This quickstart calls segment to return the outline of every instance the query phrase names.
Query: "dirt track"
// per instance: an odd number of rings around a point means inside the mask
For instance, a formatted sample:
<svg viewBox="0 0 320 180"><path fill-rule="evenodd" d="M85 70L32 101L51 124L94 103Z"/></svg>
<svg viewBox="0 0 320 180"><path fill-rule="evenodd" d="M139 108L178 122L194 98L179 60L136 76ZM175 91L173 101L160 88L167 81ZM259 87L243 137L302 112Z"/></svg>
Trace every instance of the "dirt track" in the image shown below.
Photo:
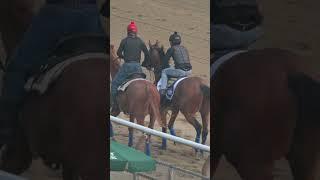
<svg viewBox="0 0 320 180"><path fill-rule="evenodd" d="M303 55L307 55L306 61L313 59L315 66L320 67L320 47L319 42L320 37L319 33L320 29L320 22L315 18L320 16L320 12L318 11L319 3L318 1L314 1L308 0L304 1L290 0L282 1L258 0L261 4L261 8L265 17L265 36L256 43L256 48L272 47L276 47L288 49ZM223 159L217 171L216 179L223 180L241 180L231 165L224 160ZM286 160L281 160L276 163L276 167L274 171L275 180L292 180L291 173Z"/></svg>
<svg viewBox="0 0 320 180"><path fill-rule="evenodd" d="M111 0L111 17L110 22L111 32L111 43L117 48L120 42L126 35L126 29L131 20L136 21L139 36L146 42L147 46L150 39L154 43L157 39L167 50L169 46L168 38L175 31L179 32L182 37L182 43L189 51L193 70L192 74L206 79L209 85L209 0L197 0L193 1L187 0L136 0L132 1L122 0ZM168 151L159 151L160 142L158 138L152 137L153 143L152 152L152 156L156 158L190 170L199 172L205 160L195 160L193 148L179 144L174 146L172 142L168 142ZM178 136L194 141L195 135L195 130L184 118L180 113L175 124L175 128ZM128 140L128 128L114 124L117 137L122 143L127 144ZM157 176L159 179L168 172L166 171L158 171ZM161 130L156 122L156 130ZM197 116L198 121L201 123L201 118ZM206 142L209 146L210 137ZM125 119L129 118L125 116L119 115ZM190 177L182 177L185 179L190 179ZM147 116L146 121L149 121Z"/></svg>

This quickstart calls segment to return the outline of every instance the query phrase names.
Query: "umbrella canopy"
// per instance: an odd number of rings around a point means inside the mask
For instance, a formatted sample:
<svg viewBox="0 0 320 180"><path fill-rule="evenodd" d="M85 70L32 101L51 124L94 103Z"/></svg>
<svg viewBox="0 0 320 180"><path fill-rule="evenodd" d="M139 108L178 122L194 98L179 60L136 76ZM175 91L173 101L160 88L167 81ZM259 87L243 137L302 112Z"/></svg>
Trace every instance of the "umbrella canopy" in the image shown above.
<svg viewBox="0 0 320 180"><path fill-rule="evenodd" d="M152 171L156 169L156 164L155 160L141 152L122 144L116 142L111 140L110 145L110 165L111 171L122 171L127 170L127 171L132 173L137 172L143 172Z"/></svg>

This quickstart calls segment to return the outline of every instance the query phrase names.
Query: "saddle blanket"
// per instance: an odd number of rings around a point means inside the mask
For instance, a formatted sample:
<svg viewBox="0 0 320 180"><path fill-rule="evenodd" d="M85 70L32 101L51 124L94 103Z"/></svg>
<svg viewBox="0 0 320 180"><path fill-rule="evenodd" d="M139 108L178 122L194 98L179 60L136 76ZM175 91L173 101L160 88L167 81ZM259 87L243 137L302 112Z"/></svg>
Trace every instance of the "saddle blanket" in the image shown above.
<svg viewBox="0 0 320 180"><path fill-rule="evenodd" d="M126 89L132 82L141 80L150 82L152 82L148 80L143 78L135 78L137 79L133 79L128 81L123 84L124 85L119 86L117 90L120 91L125 91Z"/></svg>
<svg viewBox="0 0 320 180"><path fill-rule="evenodd" d="M171 100L174 94L175 90L179 83L185 79L189 78L188 77L184 77L182 78L181 78L177 80L172 84L174 85L170 85L167 89L167 91L166 96L168 100ZM157 88L159 92L161 86L161 82L159 81L157 84Z"/></svg>
<svg viewBox="0 0 320 180"><path fill-rule="evenodd" d="M248 51L246 50L240 50L236 51L233 51L225 55L224 55L218 59L211 65L210 74L211 79L214 79L214 76L218 68L223 64L229 60L233 57L237 55Z"/></svg>
<svg viewBox="0 0 320 180"><path fill-rule="evenodd" d="M79 61L83 60L87 60L90 58L97 58L106 59L107 55L104 53L85 53L80 55L79 55L68 59L55 65L51 68L47 69L47 68L48 67L44 66L40 69L44 69L45 70L40 73L38 73L34 75L30 78L28 79L24 87L27 92L34 91L38 92L40 95L44 94L50 85L61 75L65 68L66 68L73 63Z"/></svg>

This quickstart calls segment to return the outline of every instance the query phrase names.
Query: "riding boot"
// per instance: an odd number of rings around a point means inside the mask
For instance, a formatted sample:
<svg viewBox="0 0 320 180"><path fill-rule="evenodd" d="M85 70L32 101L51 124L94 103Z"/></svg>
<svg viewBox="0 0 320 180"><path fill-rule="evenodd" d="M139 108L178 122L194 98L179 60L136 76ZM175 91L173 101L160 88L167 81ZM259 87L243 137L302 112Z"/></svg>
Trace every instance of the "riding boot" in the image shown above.
<svg viewBox="0 0 320 180"><path fill-rule="evenodd" d="M120 110L118 103L115 96L111 96L110 98L110 102L111 112L119 112Z"/></svg>
<svg viewBox="0 0 320 180"><path fill-rule="evenodd" d="M162 106L166 105L168 101L167 102L166 91L165 89L161 89L160 91L159 89L160 97L160 105Z"/></svg>

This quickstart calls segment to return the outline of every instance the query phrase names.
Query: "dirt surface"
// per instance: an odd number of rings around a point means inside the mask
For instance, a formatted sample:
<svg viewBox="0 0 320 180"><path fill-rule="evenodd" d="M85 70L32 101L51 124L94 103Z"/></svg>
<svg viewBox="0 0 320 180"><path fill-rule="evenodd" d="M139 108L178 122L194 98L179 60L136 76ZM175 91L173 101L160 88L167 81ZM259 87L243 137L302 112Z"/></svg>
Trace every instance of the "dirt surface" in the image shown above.
<svg viewBox="0 0 320 180"><path fill-rule="evenodd" d="M273 47L289 49L297 53L307 56L305 60L310 60L311 57L315 66L320 67L320 46L319 42L320 37L319 33L320 29L320 22L316 20L320 15L320 11L318 11L319 2L310 0L303 1L293 0L277 1L263 0L257 1L260 2L261 8L265 17L265 22L264 26L265 30L265 35L256 43L255 48ZM217 170L216 179L223 180L240 180L240 178L232 166L223 159L220 164ZM289 168L286 160L282 159L276 163L276 166L274 172L275 180L292 180L291 172Z"/></svg>
<svg viewBox="0 0 320 180"><path fill-rule="evenodd" d="M126 35L126 28L132 19L136 22L138 29L138 35L144 40L147 45L150 39L153 44L157 39L167 50L169 46L169 36L175 31L179 32L182 37L182 43L189 51L190 56L193 69L192 75L204 78L209 83L209 4L209 0L196 0L192 1L188 0L136 0L132 1L122 0L111 0L111 16L110 20L111 36L111 44L118 48L120 42ZM160 138L152 137L152 155L155 159L171 163L176 166L197 172L200 172L204 159L198 160L195 158L194 151L191 147L179 144L175 145L171 142L168 143L168 149L162 152L159 147L161 144ZM178 136L194 141L195 137L195 130L185 119L180 113L175 124L175 128ZM114 124L115 131L117 140L125 144L128 144L128 130L126 127ZM166 179L167 169L158 166L157 172L153 174L159 179ZM194 179L190 176L176 175L175 179ZM157 122L154 129L161 131ZM197 115L197 119L201 123L200 115ZM121 114L120 117L127 119L129 118ZM207 141L207 145L209 145L210 137ZM146 120L148 123L148 116Z"/></svg>

